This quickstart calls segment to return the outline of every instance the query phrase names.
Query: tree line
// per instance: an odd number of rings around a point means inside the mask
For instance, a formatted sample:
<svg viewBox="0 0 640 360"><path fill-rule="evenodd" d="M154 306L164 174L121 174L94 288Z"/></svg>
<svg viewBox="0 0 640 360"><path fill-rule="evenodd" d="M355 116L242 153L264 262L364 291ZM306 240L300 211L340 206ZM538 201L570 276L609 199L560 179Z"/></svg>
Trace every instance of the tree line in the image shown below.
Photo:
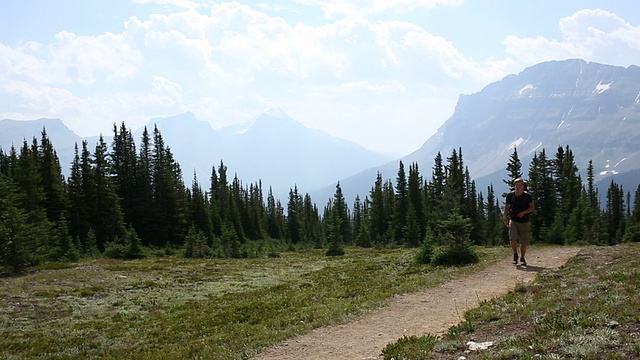
<svg viewBox="0 0 640 360"><path fill-rule="evenodd" d="M212 168L206 188L194 172L190 186L185 185L181 168L156 126L150 133L145 127L138 145L123 122L119 128L114 124L112 144L108 145L101 136L92 150L86 140L76 145L68 179L63 176L56 152L44 129L39 140L34 137L30 143L25 140L19 149L0 150L0 269L17 272L48 261L76 261L83 257L140 258L154 252L159 255L182 250L187 257L233 257L277 256L279 249L306 247L326 248L329 255L341 255L344 246L421 246L427 239L439 246L451 240L445 234L452 215L464 220L468 227L467 235L471 244L489 246L507 243L507 233L502 221L502 198L490 184L484 192L478 190L463 161L462 148L455 149L445 158L438 152L429 178L424 178L416 163L409 165L408 174L401 160L395 180L384 179L379 172L370 191L364 198L357 197L351 207L347 204L339 182L332 198L320 210L308 194L302 194L296 186L290 189L286 205L275 198L270 187L265 196L262 182L244 184L235 173L232 178L223 162ZM631 204L630 195L612 180L607 192L604 207L594 186L593 165L589 162L586 182L582 181L571 148L559 146L554 157L549 158L544 149L533 157L528 170L528 187L538 206L532 220L535 241L560 244L609 244L640 240L640 185L635 193L635 202ZM510 187L513 179L522 176L522 166L515 148L507 166L506 186Z"/></svg>

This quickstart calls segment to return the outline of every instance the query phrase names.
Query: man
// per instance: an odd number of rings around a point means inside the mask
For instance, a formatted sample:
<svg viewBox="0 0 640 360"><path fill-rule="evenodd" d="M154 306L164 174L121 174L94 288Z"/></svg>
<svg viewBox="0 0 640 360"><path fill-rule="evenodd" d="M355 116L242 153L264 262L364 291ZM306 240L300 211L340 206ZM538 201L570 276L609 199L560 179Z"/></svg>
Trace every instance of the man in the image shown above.
<svg viewBox="0 0 640 360"><path fill-rule="evenodd" d="M511 245L513 252L513 263L518 264L518 241L520 245L520 262L523 267L527 265L525 258L526 248L531 236L531 226L529 216L535 209L535 205L531 195L526 190L526 183L521 177L513 181L515 190L507 194L504 210L504 223L509 229L509 237L511 240Z"/></svg>

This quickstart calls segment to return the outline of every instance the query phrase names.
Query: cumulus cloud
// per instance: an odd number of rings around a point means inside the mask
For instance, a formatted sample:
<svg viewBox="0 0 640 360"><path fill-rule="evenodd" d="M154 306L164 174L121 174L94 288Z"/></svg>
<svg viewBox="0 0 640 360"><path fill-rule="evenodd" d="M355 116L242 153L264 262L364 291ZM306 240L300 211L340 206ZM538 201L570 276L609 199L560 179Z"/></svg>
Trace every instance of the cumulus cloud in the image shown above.
<svg viewBox="0 0 640 360"><path fill-rule="evenodd" d="M378 14L390 11L397 13L407 13L419 9L424 9L428 10L436 7L447 6L456 6L462 4L465 0L353 0L349 1L335 0L298 0L296 1L304 5L317 7L321 8L326 18L332 18L344 16L347 17L361 17L369 15Z"/></svg>
<svg viewBox="0 0 640 360"><path fill-rule="evenodd" d="M135 126L152 117L173 115L188 110L218 126L252 119L270 107L279 106L305 125L327 129L333 124L346 131L336 134L347 138L346 121L353 122L353 128L368 126L374 120L381 124L394 116L416 122L426 116L437 124L447 119L460 93L478 89L490 82L539 62L553 59L576 58L625 65L640 58L640 30L614 14L601 10L582 10L559 21L560 39L509 36L504 41L506 56L475 60L449 40L406 18L386 19L383 14L460 5L463 0L378 0L368 1L300 0L296 2L319 10L327 19L312 21L295 21L279 16L283 9L263 4L252 6L235 2L180 0L134 0L139 3L152 3L164 7L164 11L145 16L131 16L118 31L89 36L61 30L50 43L25 42L14 46L0 45L0 103L3 117L27 114L62 118L86 135L97 124L107 132L115 121L126 120ZM390 137L390 130L381 125L378 135L382 139Z"/></svg>
<svg viewBox="0 0 640 360"><path fill-rule="evenodd" d="M607 11L598 9L584 9L560 20L559 25L562 35L562 39L550 39L540 36L533 38L521 38L513 36L509 37L503 42L507 49L507 53L526 64L531 64L544 61L572 58L580 58L590 61L626 66L636 63L640 55L640 26L634 26L626 22L617 15Z"/></svg>

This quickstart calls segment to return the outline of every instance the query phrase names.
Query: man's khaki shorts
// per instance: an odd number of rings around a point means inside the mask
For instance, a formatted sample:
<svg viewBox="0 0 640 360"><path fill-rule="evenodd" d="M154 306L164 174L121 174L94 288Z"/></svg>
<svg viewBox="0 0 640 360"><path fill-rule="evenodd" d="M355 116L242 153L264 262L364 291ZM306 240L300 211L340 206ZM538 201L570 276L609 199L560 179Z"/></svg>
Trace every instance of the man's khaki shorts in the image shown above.
<svg viewBox="0 0 640 360"><path fill-rule="evenodd" d="M527 245L531 237L531 224L529 221L522 223L511 220L509 227L509 238L512 240L517 240L520 244Z"/></svg>

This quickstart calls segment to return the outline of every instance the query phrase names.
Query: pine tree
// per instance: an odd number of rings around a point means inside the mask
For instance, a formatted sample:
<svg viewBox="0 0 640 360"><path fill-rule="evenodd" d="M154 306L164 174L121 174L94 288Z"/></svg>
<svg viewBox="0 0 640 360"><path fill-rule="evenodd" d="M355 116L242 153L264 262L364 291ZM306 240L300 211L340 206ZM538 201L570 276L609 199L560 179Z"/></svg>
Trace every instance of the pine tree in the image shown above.
<svg viewBox="0 0 640 360"><path fill-rule="evenodd" d="M182 173L179 164L176 163L170 150L164 145L164 141L160 132L156 125L153 135L152 167L153 173L152 179L153 189L153 195L156 218L154 240L153 244L159 247L163 247L169 244L173 246L179 246L183 244L188 228L186 217L187 212L186 205L186 190L182 178Z"/></svg>
<svg viewBox="0 0 640 360"><path fill-rule="evenodd" d="M266 211L267 225L267 233L270 238L275 239L283 239L284 235L284 221L283 210L281 206L279 200L277 203L273 193L271 186L268 191L267 200L267 207Z"/></svg>
<svg viewBox="0 0 640 360"><path fill-rule="evenodd" d="M614 245L619 243L624 232L624 193L622 187L612 180L608 189L607 194L606 209L607 229L608 245Z"/></svg>
<svg viewBox="0 0 640 360"><path fill-rule="evenodd" d="M120 200L120 205L124 216L124 220L127 226L139 227L140 223L140 217L136 211L136 202L140 196L136 193L142 188L138 184L138 160L135 143L130 130L128 130L123 122L120 127L119 131L115 124L113 127L114 136L112 146L112 150L109 155L111 176L112 177L116 192Z"/></svg>
<svg viewBox="0 0 640 360"><path fill-rule="evenodd" d="M556 212L557 196L555 181L553 177L553 162L547 158L545 148L538 154L534 154L529 169L529 178L528 187L536 206L536 210L535 215L531 219L532 232L533 238L545 242L549 242L548 233L553 226Z"/></svg>
<svg viewBox="0 0 640 360"><path fill-rule="evenodd" d="M208 246L212 246L214 241L213 226L211 222L211 218L209 212L210 207L206 198L206 195L203 191L198 181L195 170L190 195L190 222L197 232L202 233L206 238Z"/></svg>
<svg viewBox="0 0 640 360"><path fill-rule="evenodd" d="M381 173L378 171L374 185L370 193L370 207L369 217L370 232L373 242L382 243L386 232L387 232L388 222L386 215L383 190L383 181Z"/></svg>
<svg viewBox="0 0 640 360"><path fill-rule="evenodd" d="M466 215L464 196L466 193L462 159L457 153L461 154L461 150L457 151L454 149L450 157L447 158L447 163L445 166L445 181L444 192L442 197L443 201L443 211L442 216L446 216L453 211L454 208L458 208L462 213ZM444 220L442 217L440 219Z"/></svg>
<svg viewBox="0 0 640 360"><path fill-rule="evenodd" d="M304 195L303 206L303 210L302 214L304 226L303 227L305 233L304 236L305 241L313 244L315 248L322 248L323 244L322 228L319 214L317 206L313 203L309 194L308 193Z"/></svg>
<svg viewBox="0 0 640 360"><path fill-rule="evenodd" d="M88 202L90 194L86 194L83 184L83 177L78 144L75 142L74 151L74 158L72 164L71 169L66 188L67 192L67 196L69 203L68 219L69 227L69 233L74 239L78 239L81 246L78 250L83 251L86 246L86 240L89 228L91 227L90 218L90 210Z"/></svg>
<svg viewBox="0 0 640 360"><path fill-rule="evenodd" d="M41 141L37 157L40 173L40 179L45 198L44 203L46 210L48 220L53 223L57 223L64 215L67 210L68 204L64 188L64 182L59 161L53 145L49 139L44 128L41 133Z"/></svg>
<svg viewBox="0 0 640 360"><path fill-rule="evenodd" d="M403 230L403 238L407 247L414 248L419 247L421 244L422 238L421 240L420 228L416 213L411 202L410 204L409 202L406 216L407 218Z"/></svg>
<svg viewBox="0 0 640 360"><path fill-rule="evenodd" d="M339 182L338 182L336 186L336 190L334 194L333 201L333 210L335 214L340 220L339 232L344 244L352 244L353 238L352 228L350 218L350 213Z"/></svg>
<svg viewBox="0 0 640 360"><path fill-rule="evenodd" d="M517 148L515 145L506 168L508 178L502 181L507 185L508 189L513 189L513 181L518 178L522 178L523 175L522 170L522 164L517 152ZM506 193L502 195L506 197Z"/></svg>
<svg viewBox="0 0 640 360"><path fill-rule="evenodd" d="M120 202L111 179L110 164L107 157L107 146L102 136L100 136L93 155L93 166L91 175L93 186L90 201L90 208L92 212L91 222L95 232L98 248L103 249L106 243L112 241L116 238L122 238L125 234L126 230L122 212L119 204Z"/></svg>
<svg viewBox="0 0 640 360"><path fill-rule="evenodd" d="M37 251L39 244L37 241L38 237L46 234L49 230L41 225L35 223L30 223L28 217L20 206L20 203L18 190L4 174L0 174L0 270L5 269L14 273L20 273L38 262Z"/></svg>
<svg viewBox="0 0 640 360"><path fill-rule="evenodd" d="M438 220L443 218L444 210L444 205L443 201L445 190L445 171L442 156L439 151L434 158L434 165L432 169L432 173L431 180L425 186L425 201L425 212L427 219L427 226L431 231L434 242L439 236Z"/></svg>
<svg viewBox="0 0 640 360"><path fill-rule="evenodd" d="M293 245L300 243L303 235L302 212L302 199L298 191L297 186L294 186L294 189L290 189L287 206L286 234L286 238L289 243Z"/></svg>
<svg viewBox="0 0 640 360"><path fill-rule="evenodd" d="M414 163L409 167L408 188L408 193L409 201L414 210L416 219L417 219L420 234L419 238L423 240L426 234L427 220L424 207L424 199L423 180L419 172L418 164Z"/></svg>
<svg viewBox="0 0 640 360"><path fill-rule="evenodd" d="M143 246L148 246L152 245L161 246L156 240L155 235L156 231L155 226L158 215L154 200L153 174L152 153L152 142L147 128L144 127L140 143L140 148L136 163L134 178L134 186L132 192L132 201L129 208L127 217L133 227L141 239Z"/></svg>
<svg viewBox="0 0 640 360"><path fill-rule="evenodd" d="M498 202L495 196L493 185L491 184L487 189L487 196L486 215L487 223L485 237L489 246L502 244L502 239L501 234L504 227L503 220L503 210L498 206Z"/></svg>
<svg viewBox="0 0 640 360"><path fill-rule="evenodd" d="M399 167L396 179L396 189L394 209L395 207L393 222L393 227L395 234L394 239L399 243L405 243L404 235L407 219L408 206L409 201L407 179L403 162L400 160Z"/></svg>

